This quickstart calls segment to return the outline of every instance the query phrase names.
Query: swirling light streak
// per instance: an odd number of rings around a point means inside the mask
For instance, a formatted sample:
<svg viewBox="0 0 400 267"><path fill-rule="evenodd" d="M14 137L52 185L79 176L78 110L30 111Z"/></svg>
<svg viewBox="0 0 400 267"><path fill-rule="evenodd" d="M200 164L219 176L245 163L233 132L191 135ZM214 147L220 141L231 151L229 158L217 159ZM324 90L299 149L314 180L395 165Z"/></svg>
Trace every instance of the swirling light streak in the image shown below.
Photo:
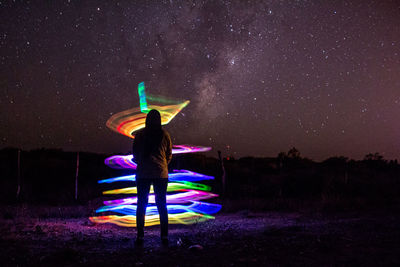
<svg viewBox="0 0 400 267"><path fill-rule="evenodd" d="M209 215L217 212L221 209L221 205L217 204L203 203L195 200L200 200L215 197L218 195L208 192L212 189L208 186L191 182L197 181L214 179L214 177L201 174L185 170L174 170L174 172L169 174L168 192L177 192L176 194L167 194L167 204L169 223L174 224L190 224L203 221L214 218L213 216ZM134 132L135 132L145 127L146 114L152 109L156 109L160 112L162 125L168 124L181 110L189 104L189 100L183 101L146 94L144 82L138 84L138 90L140 107L127 110L115 114L107 121L106 125L112 130L134 139ZM129 197L129 198L110 200L104 201L104 206L95 211L98 213L103 212L117 212L125 216L114 215L100 216L89 217L91 221L97 223L111 223L128 227L136 227L136 211L137 197ZM136 169L137 165L133 159L133 155L115 155L105 159L105 164L111 168L120 169ZM154 189L151 187L149 198L148 200L150 204L146 210L145 226L149 226L159 224L159 217L155 202ZM172 150L172 154L203 152L211 150L211 148L207 147L187 145L175 145ZM137 187L130 187L104 191L103 194L133 194L137 193ZM123 176L100 180L99 183L110 183L122 181L136 181L136 175ZM147 100L156 101L164 105L148 104ZM189 203L189 205L181 205Z"/></svg>
<svg viewBox="0 0 400 267"><path fill-rule="evenodd" d="M144 82L140 82L142 83L139 83L138 88L139 99L141 112L146 113L148 113L150 111L147 106L147 103L145 91L145 87Z"/></svg>
<svg viewBox="0 0 400 267"><path fill-rule="evenodd" d="M191 189L205 191L210 191L211 187L206 185L184 181L180 182L172 182L168 183L167 192L180 191ZM104 191L103 194L137 194L137 187L126 187L128 188L123 188ZM154 193L154 190L152 185L150 188L150 193Z"/></svg>
<svg viewBox="0 0 400 267"><path fill-rule="evenodd" d="M167 195L166 198L168 204L177 204L188 203L192 201L202 200L217 197L218 195L208 192L201 191L197 190L188 190L185 192L175 194ZM128 198L109 200L103 201L104 205L115 206L120 205L124 205L137 204L137 197L128 197ZM155 198L154 194L150 194L148 199L148 203L155 203Z"/></svg>
<svg viewBox="0 0 400 267"><path fill-rule="evenodd" d="M168 216L168 220L169 224L191 224L205 221L209 219L214 219L215 217L210 215L193 212L184 212L186 213L170 214ZM107 215L109 216L104 216L90 217L90 220L95 223L112 223L120 226L127 227L136 227L136 217L132 215L119 216L117 215ZM145 222L145 226L151 226L160 224L159 217L158 215L151 215L146 217Z"/></svg>
<svg viewBox="0 0 400 267"><path fill-rule="evenodd" d="M211 147L196 146L190 145L175 145L172 150L172 154L192 153L201 152L206 152L211 150Z"/></svg>
<svg viewBox="0 0 400 267"><path fill-rule="evenodd" d="M114 169L135 169L137 168L137 164L133 161L133 155L115 155L105 159L104 163L108 166Z"/></svg>
<svg viewBox="0 0 400 267"><path fill-rule="evenodd" d="M131 109L114 114L106 123L107 127L114 131L134 139L133 133L145 127L145 119L147 114L141 112L140 108L133 108ZM162 125L168 124L182 109L188 105L190 101L185 101L179 104L163 106L153 105L148 105L148 109L155 109L159 111L161 115L161 121Z"/></svg>
<svg viewBox="0 0 400 267"><path fill-rule="evenodd" d="M174 170L174 173L169 173L169 181L187 181L192 182L204 180L210 180L214 179L214 177L186 170ZM100 180L97 182L101 184L104 183L110 183L124 181L129 181L133 182L136 181L136 176L135 174L133 175L129 175L111 178Z"/></svg>
<svg viewBox="0 0 400 267"><path fill-rule="evenodd" d="M189 205L167 205L168 213L171 214L187 212L195 212L205 214L215 214L221 209L221 205L217 204L198 202L193 202ZM120 205L118 206L104 206L96 210L97 213L106 212L115 212L126 215L131 215L136 216L137 205ZM158 215L158 211L156 206L152 205L147 207L146 212L146 216L154 215Z"/></svg>
<svg viewBox="0 0 400 267"><path fill-rule="evenodd" d="M110 167L116 169L135 169L137 168L137 164L135 163L133 159L133 155L115 155L105 159L105 164ZM189 145L175 145L172 150L172 154L192 153L199 152L204 152L209 151L212 149L210 147L206 147Z"/></svg>

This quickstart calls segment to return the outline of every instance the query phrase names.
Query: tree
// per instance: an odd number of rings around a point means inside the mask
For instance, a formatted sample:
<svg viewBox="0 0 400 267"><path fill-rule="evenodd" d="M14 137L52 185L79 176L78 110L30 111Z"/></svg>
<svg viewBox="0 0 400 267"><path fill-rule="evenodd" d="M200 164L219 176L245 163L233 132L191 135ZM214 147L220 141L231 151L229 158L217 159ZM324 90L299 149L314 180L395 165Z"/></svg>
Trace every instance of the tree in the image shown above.
<svg viewBox="0 0 400 267"><path fill-rule="evenodd" d="M288 151L287 156L290 158L296 158L296 159L300 158L300 154L299 150L298 150L294 147L292 148Z"/></svg>
<svg viewBox="0 0 400 267"><path fill-rule="evenodd" d="M364 158L364 160L369 161L383 161L383 156L381 155L377 152L373 154L371 153L367 154Z"/></svg>

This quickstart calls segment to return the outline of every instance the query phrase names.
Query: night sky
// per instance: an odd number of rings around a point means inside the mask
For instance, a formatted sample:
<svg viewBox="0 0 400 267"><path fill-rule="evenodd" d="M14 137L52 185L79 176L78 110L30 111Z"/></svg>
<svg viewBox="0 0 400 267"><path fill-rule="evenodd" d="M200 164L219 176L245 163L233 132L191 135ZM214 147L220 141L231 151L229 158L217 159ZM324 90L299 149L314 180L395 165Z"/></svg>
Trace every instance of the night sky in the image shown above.
<svg viewBox="0 0 400 267"><path fill-rule="evenodd" d="M372 152L378 152L388 159L400 158L400 1L395 1L182 1L0 1L0 148L12 146L24 149L44 148L61 148L65 150L116 153L127 153L131 148L131 140L108 129L104 124L112 114L138 105L137 84L145 80L147 92L192 101L166 128L170 132L175 144L189 144L213 146L213 157L218 149L237 158L244 156L274 156L295 146L303 156L316 160L322 160L332 156L344 156L359 159Z"/></svg>

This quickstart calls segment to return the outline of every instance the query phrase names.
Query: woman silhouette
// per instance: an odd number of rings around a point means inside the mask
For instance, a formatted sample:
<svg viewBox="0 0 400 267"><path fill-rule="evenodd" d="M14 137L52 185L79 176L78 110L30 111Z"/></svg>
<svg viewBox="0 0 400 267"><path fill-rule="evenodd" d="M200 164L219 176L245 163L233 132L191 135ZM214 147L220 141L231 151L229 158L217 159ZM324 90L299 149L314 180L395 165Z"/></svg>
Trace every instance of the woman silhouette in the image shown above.
<svg viewBox="0 0 400 267"><path fill-rule="evenodd" d="M161 240L164 245L168 245L168 214L166 204L166 196L168 181L168 164L171 160L172 156L172 144L170 136L167 131L163 130L161 126L161 117L159 111L152 109L147 115L145 124L145 128L138 132L135 136L133 144L133 152L134 158L137 164L136 178L137 188L137 195L138 199L136 216L137 232L136 245L142 245L144 238L144 230L145 214L148 201L148 197L151 184L153 185L156 203L159 214L161 229Z"/></svg>

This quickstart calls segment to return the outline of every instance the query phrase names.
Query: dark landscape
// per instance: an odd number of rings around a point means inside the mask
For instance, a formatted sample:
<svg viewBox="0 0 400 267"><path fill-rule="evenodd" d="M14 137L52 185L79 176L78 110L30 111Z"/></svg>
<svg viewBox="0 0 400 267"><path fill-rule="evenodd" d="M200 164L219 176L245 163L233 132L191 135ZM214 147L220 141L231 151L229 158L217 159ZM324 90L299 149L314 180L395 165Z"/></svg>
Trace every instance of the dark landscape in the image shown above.
<svg viewBox="0 0 400 267"><path fill-rule="evenodd" d="M109 0L105 1L93 0L13 0L0 3L0 266L270 266L400 266L400 0ZM149 204L146 211L146 197L150 191Z"/></svg>
<svg viewBox="0 0 400 267"><path fill-rule="evenodd" d="M394 161L386 161L378 154L371 154L361 161L352 161L345 158L334 158L318 163L302 158L295 148L274 158L258 158L224 159L226 174L226 193L221 192L221 163L218 159L197 155L175 157L170 167L192 168L217 177L211 184L216 192L223 195L214 201L224 207L214 220L191 225L171 225L169 248L161 246L158 226L146 228L144 248L136 248L134 242L137 230L108 224L94 224L88 219L105 198L101 196L101 187L96 180L117 175L118 171L103 167L104 154L80 153L79 188L79 198L75 202L74 191L76 153L45 149L21 152L21 195L16 200L17 149L2 149L1 154L2 191L0 242L2 266L28 266L32 265L49 266L99 266L107 265L120 266L202 266L206 265L233 266L255 265L270 266L284 265L301 266L326 266L337 265L358 266L395 266L400 263L399 178L400 166ZM33 186L37 183L47 186ZM241 177L253 177L248 180Z"/></svg>
<svg viewBox="0 0 400 267"><path fill-rule="evenodd" d="M400 262L400 251L399 244L400 234L398 213L366 212L335 213L269 212L250 212L246 211L220 214L215 220L188 226L171 226L169 247L165 248L160 245L158 227L152 227L146 230L146 240L143 248L137 250L134 245L135 229L118 227L111 225L91 225L85 217L72 218L62 214L72 208L51 208L39 207L40 211L49 213L48 218L28 216L37 209L26 205L12 208L11 213L4 212L11 207L2 208L0 249L2 266L29 266L33 265L48 266L180 266L346 266L397 266ZM87 207L78 207L83 215Z"/></svg>

